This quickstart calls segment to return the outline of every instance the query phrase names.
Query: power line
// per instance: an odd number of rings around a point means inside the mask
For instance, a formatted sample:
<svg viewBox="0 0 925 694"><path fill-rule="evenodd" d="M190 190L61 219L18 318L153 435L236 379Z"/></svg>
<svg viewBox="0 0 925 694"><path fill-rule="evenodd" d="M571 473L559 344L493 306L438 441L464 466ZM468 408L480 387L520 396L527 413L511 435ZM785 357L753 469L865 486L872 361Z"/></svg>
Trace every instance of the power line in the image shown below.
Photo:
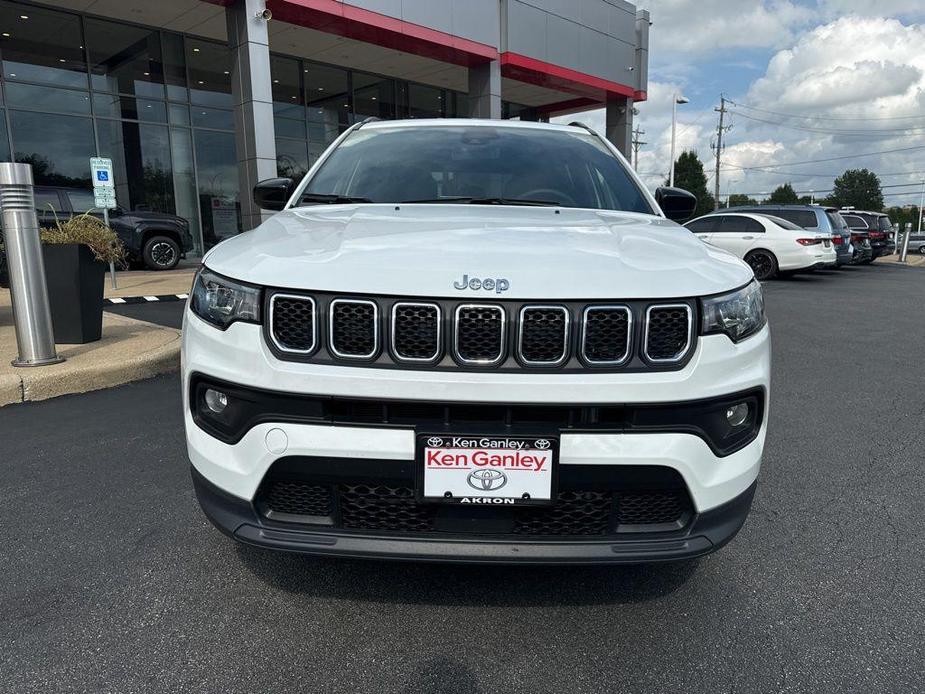
<svg viewBox="0 0 925 694"><path fill-rule="evenodd" d="M818 120L847 121L863 121L896 120L925 119L925 114L902 116L862 117L807 115L787 113L770 110L739 103L726 99L735 106L758 112L785 117Z"/></svg>
<svg viewBox="0 0 925 694"><path fill-rule="evenodd" d="M912 146L899 148L832 157L800 161L794 161L777 164L769 163L751 167L736 167L742 170L761 170L762 167L767 168L776 168L784 166L788 166L852 159L870 156L925 149L925 145Z"/></svg>
<svg viewBox="0 0 925 694"><path fill-rule="evenodd" d="M748 170L773 174L778 175L801 177L819 177L823 178L828 177L834 178L839 176L845 172L833 173L815 173L775 171L771 169L755 167L749 167ZM875 172L878 177L882 178L890 176L900 176L913 175L925 173L925 169L916 171L897 172L883 173ZM726 163L722 171L738 170L742 170L746 168L737 165Z"/></svg>
<svg viewBox="0 0 925 694"><path fill-rule="evenodd" d="M834 192L834 188L829 188L826 189L795 190L794 193L803 195L807 194L822 193L829 193ZM893 184L879 187L882 189L886 189L902 187L916 186L917 188L921 188L921 180L912 183L898 184ZM767 191L760 191L762 192L744 193L735 193L739 195L768 195L771 193ZM897 192L893 193L889 193L889 195L897 195L906 194L903 192ZM867 192L874 192L872 189Z"/></svg>
<svg viewBox="0 0 925 694"><path fill-rule="evenodd" d="M893 135L897 137L919 135L925 130L925 126L912 126L900 128L839 129L814 127L777 121L756 117L740 111L730 110L734 114L752 121L800 131L824 134L845 135L849 136L856 135L867 135L881 133L909 133L909 135Z"/></svg>

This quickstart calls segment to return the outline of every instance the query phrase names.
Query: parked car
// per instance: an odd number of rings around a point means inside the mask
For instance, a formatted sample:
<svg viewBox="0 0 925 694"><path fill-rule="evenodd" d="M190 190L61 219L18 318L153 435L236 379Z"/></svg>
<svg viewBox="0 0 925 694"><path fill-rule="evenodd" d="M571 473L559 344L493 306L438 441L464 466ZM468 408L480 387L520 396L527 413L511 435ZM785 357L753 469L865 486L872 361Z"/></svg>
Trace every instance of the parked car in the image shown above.
<svg viewBox="0 0 925 694"><path fill-rule="evenodd" d="M913 253L917 253L925 255L925 233L920 234L918 233L911 233L908 249L908 252Z"/></svg>
<svg viewBox="0 0 925 694"><path fill-rule="evenodd" d="M840 211L841 216L849 223L849 227L867 231L872 251L872 260L882 256L895 253L896 249L895 231L891 220L886 213L861 211L850 209ZM863 221L866 229L861 229L858 221ZM850 216L857 219L849 221L846 216Z"/></svg>
<svg viewBox="0 0 925 694"><path fill-rule="evenodd" d="M256 229L216 245L205 258L185 312L182 342L183 413L194 486L204 512L225 534L248 544L313 554L485 563L622 563L679 559L717 551L741 528L753 498L765 439L771 348L760 286L747 264L699 240L672 221L688 219L697 202L689 193L662 187L652 196L611 143L582 127L499 120L431 120L359 122L337 139L301 183L278 178L257 184L255 203L276 213Z"/></svg>
<svg viewBox="0 0 925 694"><path fill-rule="evenodd" d="M142 262L145 267L154 270L169 270L174 268L185 254L194 248L188 221L179 216L155 212L135 210L129 211L117 208L109 212L110 225L124 244L129 261ZM61 187L36 186L34 190L36 210L40 226L51 226L57 218L62 220L88 211L101 218L103 214L95 208L93 193L87 190Z"/></svg>
<svg viewBox="0 0 925 694"><path fill-rule="evenodd" d="M778 274L834 267L838 260L830 235L819 232L811 233L787 220L773 216L748 213L716 212L688 222L684 225L702 240L731 253L748 263L758 280L770 280Z"/></svg>
<svg viewBox="0 0 925 694"><path fill-rule="evenodd" d="M850 239L850 233L847 226L841 218L836 208L826 208L816 205L788 205L768 204L767 205L741 206L729 208L725 211L745 212L775 216L787 220L808 231L814 232L818 231L831 236L837 256L837 266L851 264L854 254Z"/></svg>
<svg viewBox="0 0 925 694"><path fill-rule="evenodd" d="M857 215L842 211L840 214L848 226L851 233L852 244L855 250L852 264L870 264L875 257L872 244L870 240L870 228L867 220Z"/></svg>

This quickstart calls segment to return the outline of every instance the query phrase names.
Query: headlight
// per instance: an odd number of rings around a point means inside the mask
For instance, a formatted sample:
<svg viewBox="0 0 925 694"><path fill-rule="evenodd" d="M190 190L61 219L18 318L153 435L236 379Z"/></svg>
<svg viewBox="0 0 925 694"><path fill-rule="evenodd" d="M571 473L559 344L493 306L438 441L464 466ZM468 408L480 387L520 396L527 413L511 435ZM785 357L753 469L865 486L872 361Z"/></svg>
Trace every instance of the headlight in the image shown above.
<svg viewBox="0 0 925 694"><path fill-rule="evenodd" d="M702 299L703 311L702 334L724 333L734 342L738 342L758 332L766 323L762 290L758 282L754 281L744 288L728 294Z"/></svg>
<svg viewBox="0 0 925 694"><path fill-rule="evenodd" d="M200 318L223 330L235 321L242 321L256 323L260 323L260 288L240 283L218 275L203 267L196 276L190 300L190 309Z"/></svg>

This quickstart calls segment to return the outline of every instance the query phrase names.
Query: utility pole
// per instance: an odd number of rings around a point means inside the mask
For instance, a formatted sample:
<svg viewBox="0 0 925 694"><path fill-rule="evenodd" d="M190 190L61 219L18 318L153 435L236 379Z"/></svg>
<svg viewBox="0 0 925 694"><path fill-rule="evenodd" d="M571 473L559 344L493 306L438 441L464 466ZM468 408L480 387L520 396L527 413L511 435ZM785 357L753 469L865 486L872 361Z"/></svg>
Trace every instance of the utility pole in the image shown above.
<svg viewBox="0 0 925 694"><path fill-rule="evenodd" d="M719 115L719 123L717 129L717 137L715 145L713 146L715 153L714 207L715 210L719 209L720 203L720 171L721 155L723 148L722 140L724 132L729 130L733 126L729 125L724 127L724 116L727 111L725 104L726 100L722 94L720 107L714 109Z"/></svg>
<svg viewBox="0 0 925 694"><path fill-rule="evenodd" d="M641 146L647 144L647 142L639 140L640 136L645 134L645 131L640 129L637 125L637 128L633 130L632 149L633 147L633 160L632 164L635 171L638 169L638 154Z"/></svg>

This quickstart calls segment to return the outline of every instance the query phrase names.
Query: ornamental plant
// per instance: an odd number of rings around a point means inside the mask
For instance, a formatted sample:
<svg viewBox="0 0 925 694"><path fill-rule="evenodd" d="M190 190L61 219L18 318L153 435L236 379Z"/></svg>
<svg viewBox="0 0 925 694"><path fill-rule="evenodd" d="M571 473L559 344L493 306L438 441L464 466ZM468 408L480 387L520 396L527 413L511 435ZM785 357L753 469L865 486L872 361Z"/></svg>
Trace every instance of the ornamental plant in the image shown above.
<svg viewBox="0 0 925 694"><path fill-rule="evenodd" d="M41 243L46 244L61 244L76 243L85 245L90 248L97 260L106 263L111 262L122 267L126 266L126 254L123 244L114 231L98 218L88 213L84 213L63 221L56 218L54 227L41 229Z"/></svg>

